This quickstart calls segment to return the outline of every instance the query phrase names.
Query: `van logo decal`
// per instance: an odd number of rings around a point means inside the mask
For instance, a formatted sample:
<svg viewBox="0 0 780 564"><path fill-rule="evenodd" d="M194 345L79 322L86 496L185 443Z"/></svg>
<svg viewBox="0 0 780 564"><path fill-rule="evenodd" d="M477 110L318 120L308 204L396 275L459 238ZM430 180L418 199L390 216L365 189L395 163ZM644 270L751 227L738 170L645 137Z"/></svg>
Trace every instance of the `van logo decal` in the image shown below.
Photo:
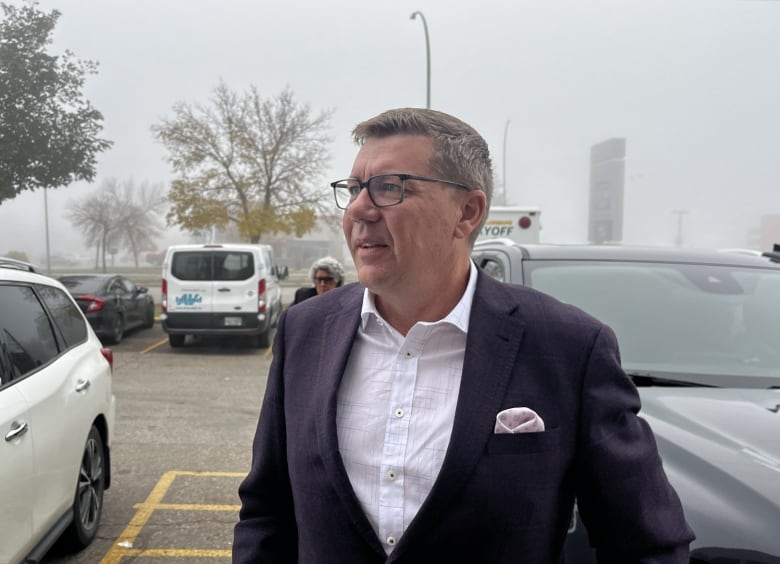
<svg viewBox="0 0 780 564"><path fill-rule="evenodd" d="M176 305L190 306L202 303L202 295L198 294L187 293L176 297Z"/></svg>

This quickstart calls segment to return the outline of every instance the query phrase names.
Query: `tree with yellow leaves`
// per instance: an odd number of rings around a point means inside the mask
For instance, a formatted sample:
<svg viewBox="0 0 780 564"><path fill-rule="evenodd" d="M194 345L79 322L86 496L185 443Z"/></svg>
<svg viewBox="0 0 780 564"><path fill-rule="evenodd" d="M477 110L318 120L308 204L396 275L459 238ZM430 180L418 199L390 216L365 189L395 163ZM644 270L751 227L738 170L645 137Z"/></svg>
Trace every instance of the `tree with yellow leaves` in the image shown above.
<svg viewBox="0 0 780 564"><path fill-rule="evenodd" d="M332 111L327 109L315 116L309 106L295 101L289 87L272 99L263 99L254 85L245 93L236 93L221 83L215 90L209 105L194 105L178 102L173 107L174 116L151 127L154 135L169 151L169 160L177 176L172 182L168 196L170 207L167 216L168 224L195 232L234 225L242 238L251 243L258 243L263 236L281 233L303 235L314 227L317 215L322 212L331 212L331 198L323 178L329 158L327 130Z"/></svg>

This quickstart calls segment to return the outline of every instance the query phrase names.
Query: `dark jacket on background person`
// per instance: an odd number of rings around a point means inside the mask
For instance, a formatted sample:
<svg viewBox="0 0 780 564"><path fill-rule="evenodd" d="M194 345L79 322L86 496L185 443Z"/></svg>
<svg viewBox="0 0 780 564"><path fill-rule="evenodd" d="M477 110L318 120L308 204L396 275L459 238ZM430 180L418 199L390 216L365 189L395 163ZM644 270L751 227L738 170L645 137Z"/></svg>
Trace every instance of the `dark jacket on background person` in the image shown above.
<svg viewBox="0 0 780 564"><path fill-rule="evenodd" d="M291 305L297 304L309 298L317 296L317 292L315 287L304 287L298 288L295 292L294 299Z"/></svg>

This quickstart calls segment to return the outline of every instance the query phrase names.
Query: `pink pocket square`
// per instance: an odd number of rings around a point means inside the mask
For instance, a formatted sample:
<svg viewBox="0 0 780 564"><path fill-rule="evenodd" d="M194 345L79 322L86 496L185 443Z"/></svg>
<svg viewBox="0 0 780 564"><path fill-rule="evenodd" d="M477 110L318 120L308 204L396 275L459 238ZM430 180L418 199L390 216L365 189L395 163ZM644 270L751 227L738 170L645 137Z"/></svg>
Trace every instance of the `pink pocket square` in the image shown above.
<svg viewBox="0 0 780 564"><path fill-rule="evenodd" d="M514 407L502 411L497 414L494 430L496 434L536 432L543 432L545 428L542 418L533 410L525 407Z"/></svg>

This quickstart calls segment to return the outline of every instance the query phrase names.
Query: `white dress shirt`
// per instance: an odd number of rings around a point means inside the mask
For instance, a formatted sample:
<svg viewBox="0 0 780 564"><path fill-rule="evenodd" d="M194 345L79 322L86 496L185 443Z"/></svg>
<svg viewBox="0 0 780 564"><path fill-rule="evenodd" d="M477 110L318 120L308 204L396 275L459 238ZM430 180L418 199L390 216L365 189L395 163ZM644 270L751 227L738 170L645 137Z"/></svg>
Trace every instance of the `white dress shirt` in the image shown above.
<svg viewBox="0 0 780 564"><path fill-rule="evenodd" d="M361 321L338 393L337 426L340 451L353 488L367 516L388 554L394 547L427 496L440 470L450 438L461 379L469 318L477 277L476 268L472 261L467 287L460 301L446 317L436 322L418 322L403 336L383 320L375 308L374 296L366 289L361 312Z"/></svg>

